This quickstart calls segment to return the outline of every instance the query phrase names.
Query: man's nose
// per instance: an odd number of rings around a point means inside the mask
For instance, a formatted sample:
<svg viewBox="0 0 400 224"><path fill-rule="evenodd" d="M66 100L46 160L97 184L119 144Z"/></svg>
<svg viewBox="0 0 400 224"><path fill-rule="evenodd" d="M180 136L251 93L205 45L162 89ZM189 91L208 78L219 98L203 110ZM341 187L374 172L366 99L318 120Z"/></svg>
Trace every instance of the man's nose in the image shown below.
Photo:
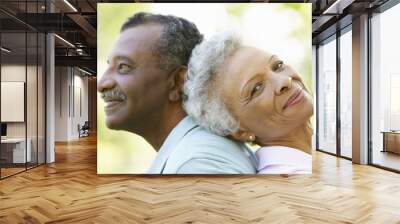
<svg viewBox="0 0 400 224"><path fill-rule="evenodd" d="M276 95L280 95L284 93L292 88L292 77L290 76L279 76L279 74L276 78L276 84L275 93Z"/></svg>
<svg viewBox="0 0 400 224"><path fill-rule="evenodd" d="M107 72L105 73L104 73L102 77L99 81L97 87L98 92L104 92L105 90L114 88L116 84L116 82L112 76Z"/></svg>

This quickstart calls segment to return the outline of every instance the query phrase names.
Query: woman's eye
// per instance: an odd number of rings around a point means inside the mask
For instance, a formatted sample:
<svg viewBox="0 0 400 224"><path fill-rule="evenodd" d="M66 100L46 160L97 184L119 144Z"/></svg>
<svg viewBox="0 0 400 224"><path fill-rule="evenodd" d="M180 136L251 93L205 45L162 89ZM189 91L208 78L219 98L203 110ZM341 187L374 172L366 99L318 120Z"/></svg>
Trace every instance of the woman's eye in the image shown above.
<svg viewBox="0 0 400 224"><path fill-rule="evenodd" d="M125 64L119 64L118 67L118 71L121 73L126 73L130 71L131 69L131 67L129 65Z"/></svg>
<svg viewBox="0 0 400 224"><path fill-rule="evenodd" d="M284 65L283 61L278 61L273 67L273 71L277 71L284 67Z"/></svg>
<svg viewBox="0 0 400 224"><path fill-rule="evenodd" d="M263 84L264 83L260 82L256 84L251 91L250 95L250 99L251 98L257 93L262 90L263 86Z"/></svg>

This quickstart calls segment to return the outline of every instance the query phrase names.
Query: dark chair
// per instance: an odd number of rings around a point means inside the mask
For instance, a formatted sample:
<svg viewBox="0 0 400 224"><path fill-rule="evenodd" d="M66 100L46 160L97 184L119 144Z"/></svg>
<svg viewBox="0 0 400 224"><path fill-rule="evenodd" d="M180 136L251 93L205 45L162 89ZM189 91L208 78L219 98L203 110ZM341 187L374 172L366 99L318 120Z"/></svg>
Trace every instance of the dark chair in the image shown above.
<svg viewBox="0 0 400 224"><path fill-rule="evenodd" d="M89 135L89 131L90 127L89 121L85 121L85 122L80 128L80 125L78 125L79 134L79 138L82 137L87 137Z"/></svg>

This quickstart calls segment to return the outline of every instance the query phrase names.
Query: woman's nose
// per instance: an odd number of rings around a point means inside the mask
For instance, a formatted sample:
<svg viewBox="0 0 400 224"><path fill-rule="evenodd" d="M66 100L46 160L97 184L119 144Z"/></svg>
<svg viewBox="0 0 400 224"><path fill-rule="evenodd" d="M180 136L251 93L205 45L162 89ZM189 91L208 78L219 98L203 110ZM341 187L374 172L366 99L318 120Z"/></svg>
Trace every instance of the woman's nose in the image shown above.
<svg viewBox="0 0 400 224"><path fill-rule="evenodd" d="M277 80L275 92L276 95L280 95L289 90L292 88L292 77L290 77L284 76L286 77L281 77L277 78Z"/></svg>

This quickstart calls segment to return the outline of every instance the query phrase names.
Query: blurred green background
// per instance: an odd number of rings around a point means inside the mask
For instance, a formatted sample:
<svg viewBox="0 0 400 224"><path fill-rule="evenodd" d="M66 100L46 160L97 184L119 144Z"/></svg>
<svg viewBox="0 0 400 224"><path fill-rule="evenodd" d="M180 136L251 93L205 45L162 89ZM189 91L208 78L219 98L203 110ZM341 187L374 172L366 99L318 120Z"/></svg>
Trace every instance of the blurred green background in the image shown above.
<svg viewBox="0 0 400 224"><path fill-rule="evenodd" d="M176 3L172 4L158 3L98 3L97 55L98 79L99 81L107 66L106 60L115 40L118 36L121 25L131 16L140 11L183 17L194 23L206 38L221 30L233 27L241 32L245 43L252 45L277 55L301 74L309 90L312 90L311 63L311 3L212 3ZM150 165L156 153L152 147L141 137L134 134L122 131L116 131L108 129L105 124L104 103L98 95L98 108L97 170L99 174L131 174L144 173Z"/></svg>

